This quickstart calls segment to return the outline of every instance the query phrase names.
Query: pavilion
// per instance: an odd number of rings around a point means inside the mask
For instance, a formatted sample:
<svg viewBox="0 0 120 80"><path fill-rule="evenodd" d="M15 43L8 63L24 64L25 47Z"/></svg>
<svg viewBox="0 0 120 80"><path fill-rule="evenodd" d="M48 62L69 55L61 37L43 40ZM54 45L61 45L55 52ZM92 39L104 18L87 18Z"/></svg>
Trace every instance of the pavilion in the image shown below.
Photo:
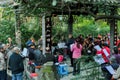
<svg viewBox="0 0 120 80"><path fill-rule="evenodd" d="M95 20L104 19L109 23L110 27L110 47L112 52L112 50L114 45L116 44L117 40L117 22L120 18L120 17L117 10L119 9L120 5L120 1L118 0L13 0L9 0L3 1L5 0L0 0L0 5L4 7L6 4L9 7L13 6L11 7L14 9L16 16L16 41L19 47L21 47L20 30L20 15L22 14L26 16L35 16L42 17L42 27L43 45L43 53L45 53L46 46L47 48L48 46L51 50L51 39L52 35L51 34L52 26L51 21L51 17L54 17L56 15L68 15L68 33L71 34L73 33L72 28L73 30L73 15L89 15L93 16Z"/></svg>

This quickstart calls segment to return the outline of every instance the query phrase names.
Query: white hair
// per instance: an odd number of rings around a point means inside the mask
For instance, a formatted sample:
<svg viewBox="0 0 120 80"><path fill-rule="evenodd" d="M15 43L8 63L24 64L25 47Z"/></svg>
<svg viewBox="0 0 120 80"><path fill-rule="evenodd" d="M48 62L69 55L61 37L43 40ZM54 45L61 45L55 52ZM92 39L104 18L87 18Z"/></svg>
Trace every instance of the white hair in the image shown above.
<svg viewBox="0 0 120 80"><path fill-rule="evenodd" d="M18 47L14 47L13 50L15 51L19 50L20 52L20 48Z"/></svg>

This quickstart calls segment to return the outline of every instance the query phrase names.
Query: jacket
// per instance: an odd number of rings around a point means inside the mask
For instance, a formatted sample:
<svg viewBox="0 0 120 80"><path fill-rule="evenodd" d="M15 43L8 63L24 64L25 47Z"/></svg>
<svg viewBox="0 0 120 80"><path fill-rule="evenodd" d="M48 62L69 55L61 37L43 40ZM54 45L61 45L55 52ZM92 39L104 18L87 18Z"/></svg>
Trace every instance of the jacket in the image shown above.
<svg viewBox="0 0 120 80"><path fill-rule="evenodd" d="M5 70L6 69L6 65L4 57L4 54L0 52L0 71Z"/></svg>
<svg viewBox="0 0 120 80"><path fill-rule="evenodd" d="M10 56L9 61L9 68L11 69L12 73L12 74L16 74L20 73L24 71L23 59L19 54L15 53L14 53Z"/></svg>
<svg viewBox="0 0 120 80"><path fill-rule="evenodd" d="M75 45L74 43L71 49L71 50L73 53L72 58L76 58L76 59L81 57L82 47L81 43L80 46L80 48L77 48L77 43L75 43Z"/></svg>

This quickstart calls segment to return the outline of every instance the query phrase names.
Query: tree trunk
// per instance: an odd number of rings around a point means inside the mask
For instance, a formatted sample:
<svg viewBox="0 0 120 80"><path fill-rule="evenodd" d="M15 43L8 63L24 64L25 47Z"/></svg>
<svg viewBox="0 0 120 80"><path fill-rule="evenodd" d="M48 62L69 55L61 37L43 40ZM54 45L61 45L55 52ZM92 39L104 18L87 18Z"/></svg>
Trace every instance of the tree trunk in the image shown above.
<svg viewBox="0 0 120 80"><path fill-rule="evenodd" d="M20 24L21 24L20 21L20 15L19 11L16 10L15 13L15 17L16 21L15 26L15 33L16 39L16 43L19 48L21 48L21 37Z"/></svg>

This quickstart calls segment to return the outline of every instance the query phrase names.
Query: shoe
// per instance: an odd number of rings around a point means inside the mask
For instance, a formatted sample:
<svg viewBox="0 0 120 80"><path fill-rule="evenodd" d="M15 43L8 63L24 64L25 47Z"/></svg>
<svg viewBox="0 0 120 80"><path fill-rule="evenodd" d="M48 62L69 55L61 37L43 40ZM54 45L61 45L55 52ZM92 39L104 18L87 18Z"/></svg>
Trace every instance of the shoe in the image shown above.
<svg viewBox="0 0 120 80"><path fill-rule="evenodd" d="M80 74L80 71L75 72L78 74Z"/></svg>
<svg viewBox="0 0 120 80"><path fill-rule="evenodd" d="M76 75L76 72L73 72L73 75Z"/></svg>
<svg viewBox="0 0 120 80"><path fill-rule="evenodd" d="M73 67L73 65L70 65L70 67Z"/></svg>

